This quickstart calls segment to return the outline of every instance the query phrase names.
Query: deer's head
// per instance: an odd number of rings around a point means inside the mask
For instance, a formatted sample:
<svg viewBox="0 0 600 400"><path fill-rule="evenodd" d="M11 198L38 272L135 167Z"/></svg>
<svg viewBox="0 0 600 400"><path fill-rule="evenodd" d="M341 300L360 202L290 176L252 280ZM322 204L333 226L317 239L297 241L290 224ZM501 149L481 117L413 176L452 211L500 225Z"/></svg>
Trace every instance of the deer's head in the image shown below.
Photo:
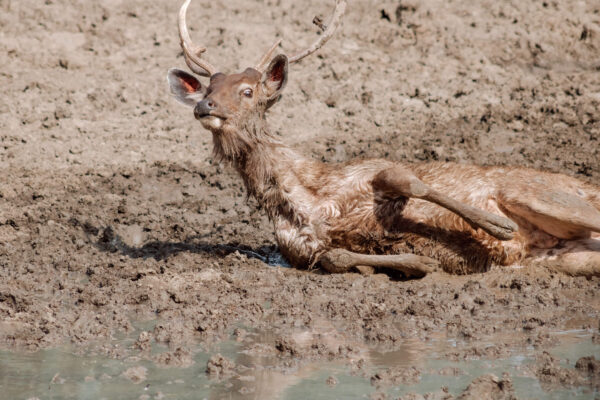
<svg viewBox="0 0 600 400"><path fill-rule="evenodd" d="M231 74L213 73L207 87L196 78L190 74L177 69L171 69L168 74L168 78L171 90L177 100L182 103L193 108L195 118L199 120L205 128L214 131L227 130L228 126L236 127L243 126L245 121L257 116L262 116L265 110L278 100L287 81L288 59L285 55L279 55L274 58L266 69L262 72L254 68L248 68L240 73Z"/></svg>
<svg viewBox="0 0 600 400"><path fill-rule="evenodd" d="M241 73L225 74L220 72L200 56L207 48L195 46L190 39L186 24L186 11L191 0L186 0L180 10L178 22L180 40L186 63L192 72L210 79L208 85L203 84L199 79L184 71L177 69L170 69L167 76L171 91L179 102L193 108L195 117L215 135L234 134L249 121L258 117L262 119L266 110L278 101L287 81L288 65L298 61L319 49L331 37L338 25L346 5L344 0L336 0L336 6L331 21L327 27L323 26L317 18L313 21L324 31L318 40L308 48L289 58L283 54L273 56L280 42L280 39L269 49L256 66L248 68Z"/></svg>

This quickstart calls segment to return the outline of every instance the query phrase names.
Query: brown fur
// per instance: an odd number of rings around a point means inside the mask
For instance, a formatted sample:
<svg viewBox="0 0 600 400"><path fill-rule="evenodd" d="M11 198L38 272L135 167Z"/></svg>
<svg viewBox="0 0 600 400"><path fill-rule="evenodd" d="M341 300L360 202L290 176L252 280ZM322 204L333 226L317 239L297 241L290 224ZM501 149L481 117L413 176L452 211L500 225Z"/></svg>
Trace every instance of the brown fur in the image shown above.
<svg viewBox="0 0 600 400"><path fill-rule="evenodd" d="M326 164L305 158L275 139L268 130L264 114L274 99L275 84L281 77L281 68L273 64L262 76L251 68L240 74L213 76L205 98L219 104L214 113L199 119L213 134L215 158L232 164L243 179L249 194L257 199L273 223L278 244L282 252L295 267L305 268L313 266L322 254L332 249L341 248L364 254L387 254L412 253L437 259L446 271L456 273L486 272L492 265L512 265L541 263L545 260L571 265L565 271L570 273L597 274L600 269L600 247L593 223L589 226L581 225L587 217L600 217L600 189L563 175L546 173L523 168L497 167L483 167L450 163L403 165L429 186L463 203L513 219L520 227L511 241L501 241L478 229L474 229L461 217L431 202L398 195L377 183L378 174L399 164L384 160L358 160L338 165ZM576 251L583 251L587 267L578 271ZM244 87L251 87L255 97L250 101L239 93Z"/></svg>

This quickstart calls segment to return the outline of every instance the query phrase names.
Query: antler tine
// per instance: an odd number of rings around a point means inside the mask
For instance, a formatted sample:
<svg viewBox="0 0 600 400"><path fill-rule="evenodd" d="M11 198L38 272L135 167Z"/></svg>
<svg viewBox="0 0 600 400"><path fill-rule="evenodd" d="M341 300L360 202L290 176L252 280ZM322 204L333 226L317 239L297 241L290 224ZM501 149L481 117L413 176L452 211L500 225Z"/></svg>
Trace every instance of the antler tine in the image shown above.
<svg viewBox="0 0 600 400"><path fill-rule="evenodd" d="M211 76L217 72L216 68L206 61L205 61L200 58L200 54L206 51L206 48L195 46L191 40L186 23L186 12L191 0L186 0L184 4L181 6L179 14L178 23L180 42L184 55L185 61L189 68L195 73L202 76Z"/></svg>
<svg viewBox="0 0 600 400"><path fill-rule="evenodd" d="M289 58L289 64L294 63L299 61L305 57L313 53L323 46L332 36L337 28L343 15L345 11L346 5L346 0L336 0L336 6L331 19L325 30L318 40L314 42L311 46Z"/></svg>
<svg viewBox="0 0 600 400"><path fill-rule="evenodd" d="M255 68L257 71L262 72L266 65L269 61L271 59L272 55L277 48L281 42L281 39L278 39L263 56Z"/></svg>

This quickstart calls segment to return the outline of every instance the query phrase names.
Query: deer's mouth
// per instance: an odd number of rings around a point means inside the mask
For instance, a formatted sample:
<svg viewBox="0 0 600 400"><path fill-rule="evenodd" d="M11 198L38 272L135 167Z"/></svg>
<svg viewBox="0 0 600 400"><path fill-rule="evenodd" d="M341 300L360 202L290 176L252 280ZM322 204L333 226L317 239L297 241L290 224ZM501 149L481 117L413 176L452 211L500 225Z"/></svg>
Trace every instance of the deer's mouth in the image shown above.
<svg viewBox="0 0 600 400"><path fill-rule="evenodd" d="M200 121L204 128L209 129L217 129L221 128L225 119L219 116L213 115L205 115L197 118Z"/></svg>

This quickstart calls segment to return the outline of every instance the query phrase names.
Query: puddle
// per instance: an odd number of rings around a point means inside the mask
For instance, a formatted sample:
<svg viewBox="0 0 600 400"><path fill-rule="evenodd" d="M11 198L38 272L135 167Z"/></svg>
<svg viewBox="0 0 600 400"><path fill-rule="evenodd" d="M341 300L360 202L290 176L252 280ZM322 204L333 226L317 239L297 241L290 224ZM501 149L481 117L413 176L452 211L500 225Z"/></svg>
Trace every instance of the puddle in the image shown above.
<svg viewBox="0 0 600 400"><path fill-rule="evenodd" d="M500 378L504 372L510 374L518 399L592 399L600 393L586 388L561 389L548 392L541 387L530 368L535 353L534 349L522 349L502 359L484 360L451 361L442 357L450 350L460 348L462 344L442 339L426 341L409 340L391 353L367 348L357 358L368 360L361 371L351 370L348 361L293 363L287 368L272 368L277 355L267 351L263 353L249 350L265 344L272 335L250 332L242 343L232 340L223 342L207 351L198 348L193 355L194 365L184 368L158 366L154 362L133 356L116 359L91 354L78 355L75 348L65 347L41 351L34 353L0 352L0 397L6 399L119 399L281 399L288 400L312 398L325 399L368 399L377 389L371 385L370 378L375 372L391 367L417 367L421 372L420 380L413 384L379 388L393 398L409 393L438 392L444 385L453 396L459 395L474 378L491 372ZM591 355L600 356L600 346L593 344L588 331L568 331L554 334L560 336L561 344L549 351L561 360L568 359L565 365L571 367L579 357ZM234 377L223 380L209 379L205 372L208 358L218 352L232 360L240 367ZM136 367L146 378L137 384L125 377L123 372ZM131 346L132 337L118 339L113 345ZM152 353L167 351L166 347L154 344ZM440 375L441 369L458 371L458 374ZM333 375L336 385L327 385L327 379ZM152 326L152 322L147 322L144 327Z"/></svg>

